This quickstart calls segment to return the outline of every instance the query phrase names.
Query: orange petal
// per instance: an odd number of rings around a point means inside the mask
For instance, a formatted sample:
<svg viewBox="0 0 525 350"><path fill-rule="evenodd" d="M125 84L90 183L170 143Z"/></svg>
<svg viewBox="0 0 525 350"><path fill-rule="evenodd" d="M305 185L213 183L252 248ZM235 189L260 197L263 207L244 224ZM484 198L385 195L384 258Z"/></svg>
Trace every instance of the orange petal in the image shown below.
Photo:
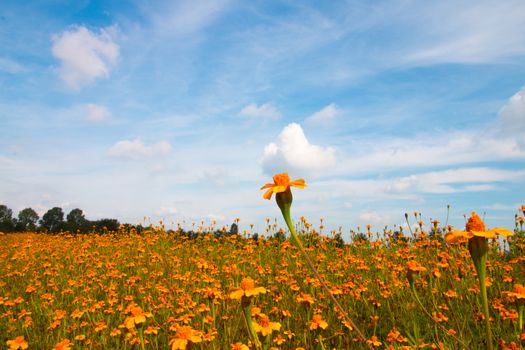
<svg viewBox="0 0 525 350"><path fill-rule="evenodd" d="M271 199L273 193L273 189L271 188L269 189L264 193L263 198L265 199L269 199L267 200Z"/></svg>
<svg viewBox="0 0 525 350"><path fill-rule="evenodd" d="M487 238L495 238L497 233L492 230L486 230L484 231L469 231L475 236Z"/></svg>
<svg viewBox="0 0 525 350"><path fill-rule="evenodd" d="M231 298L229 299L241 299L244 294L244 291L241 289L234 291L230 293L229 297Z"/></svg>
<svg viewBox="0 0 525 350"><path fill-rule="evenodd" d="M305 180L303 179L297 179L299 180L294 180L294 181L290 183L290 185L298 188L302 189L306 187Z"/></svg>
<svg viewBox="0 0 525 350"><path fill-rule="evenodd" d="M268 183L266 184L260 188L260 190L273 187L276 185L273 183Z"/></svg>
<svg viewBox="0 0 525 350"><path fill-rule="evenodd" d="M493 231L497 234L505 237L512 236L514 233L511 231L505 228L493 228L492 231Z"/></svg>
<svg viewBox="0 0 525 350"><path fill-rule="evenodd" d="M461 231L456 231L458 230L450 232L449 232L445 235L445 239L447 243L455 243L461 241L462 239L466 239L470 238L469 232Z"/></svg>
<svg viewBox="0 0 525 350"><path fill-rule="evenodd" d="M285 192L288 187L289 186L274 186L273 189L273 193L278 193Z"/></svg>

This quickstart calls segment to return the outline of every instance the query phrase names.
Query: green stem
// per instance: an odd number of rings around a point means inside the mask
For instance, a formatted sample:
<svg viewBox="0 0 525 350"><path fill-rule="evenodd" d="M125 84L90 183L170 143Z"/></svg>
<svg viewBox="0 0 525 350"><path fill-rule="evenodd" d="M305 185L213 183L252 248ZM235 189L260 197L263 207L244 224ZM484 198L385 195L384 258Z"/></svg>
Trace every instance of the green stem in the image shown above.
<svg viewBox="0 0 525 350"><path fill-rule="evenodd" d="M518 308L518 316L519 314L518 323L518 330L521 332L523 329L523 321L524 305L520 305Z"/></svg>
<svg viewBox="0 0 525 350"><path fill-rule="evenodd" d="M143 332L142 325L139 329L139 337L141 345L141 349L144 350L145 350L145 348Z"/></svg>
<svg viewBox="0 0 525 350"><path fill-rule="evenodd" d="M479 283L484 315L486 336L487 342L487 350L493 350L493 344L491 328L490 319L490 315L488 302L486 282L486 254L482 254L478 259L473 259L478 276Z"/></svg>
<svg viewBox="0 0 525 350"><path fill-rule="evenodd" d="M471 349L460 339L454 335L449 333L447 329L442 325L435 320L435 319L426 309L419 298L417 292L413 283L410 283L410 286L413 293L414 298L417 302L419 306L426 315L437 325L447 334L454 338L456 341L462 345L464 349L469 350Z"/></svg>
<svg viewBox="0 0 525 350"><path fill-rule="evenodd" d="M260 349L261 348L261 344L257 335L254 329L252 320L251 315L249 298L248 301L243 300L241 301L243 313L249 332L249 333L251 337L254 342L256 349ZM243 299L245 298L247 297L243 297Z"/></svg>
<svg viewBox="0 0 525 350"><path fill-rule="evenodd" d="M285 191L285 195L290 195L290 200L279 200L282 199L278 196L276 196L277 202L282 213L284 219L289 229L294 242L297 247L301 252L305 258L306 261L312 271L321 284L328 295L342 314L346 322L350 324L353 329L357 332L359 336L371 350L373 348L370 344L366 343L366 339L367 340L362 332L347 314L341 305L334 296L331 292L329 288L326 284L324 280L315 267L311 259L305 250L299 238L296 233L290 214L291 200L291 192L287 193Z"/></svg>

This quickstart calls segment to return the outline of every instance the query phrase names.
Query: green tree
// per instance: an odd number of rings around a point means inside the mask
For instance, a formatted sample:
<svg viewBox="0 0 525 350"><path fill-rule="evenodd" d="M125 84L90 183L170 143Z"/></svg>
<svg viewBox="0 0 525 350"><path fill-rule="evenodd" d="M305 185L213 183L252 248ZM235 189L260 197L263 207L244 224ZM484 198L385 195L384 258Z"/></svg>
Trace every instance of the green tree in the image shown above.
<svg viewBox="0 0 525 350"><path fill-rule="evenodd" d="M119 221L116 219L103 218L103 219L98 220L91 222L97 232L101 233L114 232L118 231L118 229L120 225Z"/></svg>
<svg viewBox="0 0 525 350"><path fill-rule="evenodd" d="M55 207L50 209L45 213L40 221L41 226L45 229L50 232L58 232L59 230L64 228L64 214L63 210L59 207Z"/></svg>
<svg viewBox="0 0 525 350"><path fill-rule="evenodd" d="M229 235L237 235L238 233L238 227L237 223L232 223L230 228Z"/></svg>
<svg viewBox="0 0 525 350"><path fill-rule="evenodd" d="M11 209L4 205L0 205L0 231L5 231L7 232L14 231L15 227L15 222L12 216L13 213Z"/></svg>
<svg viewBox="0 0 525 350"><path fill-rule="evenodd" d="M25 208L18 213L18 220L16 228L19 231L35 231L37 227L37 223L39 219L39 216L36 211L31 208Z"/></svg>
<svg viewBox="0 0 525 350"><path fill-rule="evenodd" d="M74 208L76 209L71 210L66 219L67 225L66 224L67 229L73 232L79 231L81 232L85 232L88 230L89 226L89 222L85 217L82 210L78 208Z"/></svg>

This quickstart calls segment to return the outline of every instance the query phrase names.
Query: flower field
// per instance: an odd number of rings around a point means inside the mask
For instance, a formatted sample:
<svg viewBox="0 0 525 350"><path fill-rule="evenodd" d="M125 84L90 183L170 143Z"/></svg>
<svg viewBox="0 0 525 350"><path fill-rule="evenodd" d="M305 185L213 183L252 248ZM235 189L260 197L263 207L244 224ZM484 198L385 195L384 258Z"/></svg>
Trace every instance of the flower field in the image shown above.
<svg viewBox="0 0 525 350"><path fill-rule="evenodd" d="M190 237L180 232L165 232L160 226L139 234L125 231L102 235L90 235L21 233L0 236L0 333L5 349L256 349L362 349L366 348L391 349L433 348L448 349L482 349L487 347L483 311L476 271L466 244L446 242L436 224L432 229L435 234L419 229L409 235L388 231L354 234L354 241L343 245L339 241L319 235L317 229L303 219L297 229L305 250L333 295L367 339L361 338L338 310L304 260L299 249L279 235L255 240L246 235L218 236L204 229ZM499 244L491 242L487 257L486 279L491 330L495 345L510 349L522 348L525 341L522 319L525 291L519 287L525 280L525 241L518 225L515 234ZM270 234L276 229L269 225Z"/></svg>

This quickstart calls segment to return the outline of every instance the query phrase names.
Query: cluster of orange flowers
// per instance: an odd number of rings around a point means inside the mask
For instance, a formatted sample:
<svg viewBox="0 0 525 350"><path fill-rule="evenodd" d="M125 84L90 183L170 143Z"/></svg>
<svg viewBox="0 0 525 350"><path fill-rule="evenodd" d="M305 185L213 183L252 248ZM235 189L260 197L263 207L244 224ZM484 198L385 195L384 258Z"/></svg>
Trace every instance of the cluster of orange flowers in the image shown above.
<svg viewBox="0 0 525 350"><path fill-rule="evenodd" d="M240 308L243 299L250 301L250 311L256 336L271 349L321 348L364 348L368 346L379 348L454 348L458 345L445 334L440 334L441 346L433 339L434 328L419 311L410 297L409 275L424 300L433 299L432 317L450 333L474 343L480 341L464 330L458 315L472 313L481 321L480 311L468 309L468 305L475 305L479 290L466 246L446 243L467 241L473 237L494 238L505 236L512 248L522 243L520 234L513 237L504 229L486 229L477 215L472 214L464 231L451 230L441 239L420 239L409 242L384 238L339 246L330 238L312 235L313 227L306 227L302 235L311 239L304 244L333 293L347 310L358 310L360 323L367 336L366 341L357 339L351 327L333 306L301 258L299 251L290 242L261 238L257 241L237 236L217 238L211 234L192 239L156 231L146 235L75 236L71 235L50 236L31 233L0 236L0 260L3 268L0 277L0 334L5 335L5 345L10 349L137 348L205 349L209 348L246 350L255 348L242 319ZM507 346L524 344L524 331L518 329L519 308L525 301L523 277L525 273L525 254L502 249L493 241L487 266L493 327L497 327L498 342ZM418 338L411 333L415 321L422 330ZM287 184L305 187L303 182L291 182ZM269 196L282 188L272 186Z"/></svg>

